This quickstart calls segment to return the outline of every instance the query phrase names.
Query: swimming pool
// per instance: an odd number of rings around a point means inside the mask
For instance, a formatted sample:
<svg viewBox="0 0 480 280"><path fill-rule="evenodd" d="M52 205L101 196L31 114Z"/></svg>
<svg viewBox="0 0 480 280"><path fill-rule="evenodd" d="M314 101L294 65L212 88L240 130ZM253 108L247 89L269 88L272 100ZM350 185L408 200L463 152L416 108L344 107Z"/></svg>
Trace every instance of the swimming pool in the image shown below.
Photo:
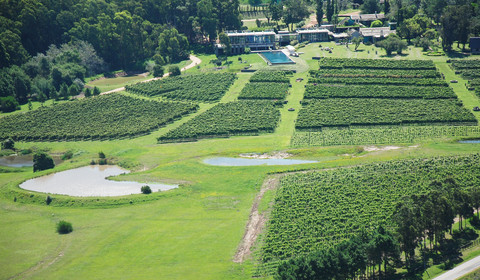
<svg viewBox="0 0 480 280"><path fill-rule="evenodd" d="M263 57L269 64L292 64L296 63L281 51L268 51L266 52L259 52L259 55Z"/></svg>

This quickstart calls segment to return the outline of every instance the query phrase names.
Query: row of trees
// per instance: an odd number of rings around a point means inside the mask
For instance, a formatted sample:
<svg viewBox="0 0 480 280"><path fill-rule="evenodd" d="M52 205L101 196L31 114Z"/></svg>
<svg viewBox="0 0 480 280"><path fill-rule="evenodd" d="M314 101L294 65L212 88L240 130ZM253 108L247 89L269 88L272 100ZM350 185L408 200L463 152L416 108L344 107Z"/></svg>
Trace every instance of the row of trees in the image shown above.
<svg viewBox="0 0 480 280"><path fill-rule="evenodd" d="M362 276L369 278L378 274L380 277L395 274L396 268L404 266L412 273L418 266L416 252L420 251L424 264L431 255L436 255L442 260L446 262L459 256L459 244L455 237L462 236L461 232L465 231L466 227L465 219L473 217L472 224L480 225L478 210L480 206L480 188L462 189L455 180L448 178L443 181L433 181L430 185L431 191L421 195L413 195L406 197L396 205L392 219L394 231L390 231L383 226L380 226L370 233L364 229L357 235L336 245L329 249L318 251L282 262L279 266L275 278L280 279L357 279ZM458 216L460 233L452 230L456 215ZM402 261L401 252L403 252L405 262ZM454 239L447 238L448 232ZM478 211L474 217L474 209ZM473 238L478 237L474 233Z"/></svg>

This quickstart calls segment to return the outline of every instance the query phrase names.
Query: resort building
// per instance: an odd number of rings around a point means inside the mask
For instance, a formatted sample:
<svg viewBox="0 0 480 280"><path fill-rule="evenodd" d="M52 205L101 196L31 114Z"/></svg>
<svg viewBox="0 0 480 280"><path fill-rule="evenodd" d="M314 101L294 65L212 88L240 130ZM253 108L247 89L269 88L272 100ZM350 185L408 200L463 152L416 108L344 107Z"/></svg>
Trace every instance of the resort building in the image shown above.
<svg viewBox="0 0 480 280"><path fill-rule="evenodd" d="M275 49L276 47L276 36L275 32L271 31L257 32L250 32L234 31L232 32L228 31L226 33L230 40L231 46L231 50L232 54L239 54L244 52L246 47L253 51Z"/></svg>
<svg viewBox="0 0 480 280"><path fill-rule="evenodd" d="M365 14L351 15L350 17L354 22L358 24L362 24L369 27L373 21L377 20L381 20L383 22L385 19L385 14L380 14L374 13L376 14Z"/></svg>
<svg viewBox="0 0 480 280"><path fill-rule="evenodd" d="M307 30L299 30L297 31L299 39L297 40L300 42L306 42L304 41L313 42L324 42L329 41L329 33L330 31L326 29L311 29Z"/></svg>
<svg viewBox="0 0 480 280"><path fill-rule="evenodd" d="M397 30L391 30L390 27L379 27L375 28L361 28L359 29L359 33L363 36L364 40L364 42L369 42L374 43L385 38L386 37L390 34L395 34Z"/></svg>

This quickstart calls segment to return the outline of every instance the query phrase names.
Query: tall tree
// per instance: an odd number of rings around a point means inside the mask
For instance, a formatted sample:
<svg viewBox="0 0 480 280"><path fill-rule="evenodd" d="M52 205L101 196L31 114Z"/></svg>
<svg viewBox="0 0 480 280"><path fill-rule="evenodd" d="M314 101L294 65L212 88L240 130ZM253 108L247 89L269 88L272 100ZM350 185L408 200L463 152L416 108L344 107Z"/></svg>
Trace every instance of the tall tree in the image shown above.
<svg viewBox="0 0 480 280"><path fill-rule="evenodd" d="M326 14L327 20L330 24L332 21L332 19L334 10L332 0L327 0L326 7Z"/></svg>
<svg viewBox="0 0 480 280"><path fill-rule="evenodd" d="M286 0L284 4L285 5L285 9L284 20L287 25L290 24L291 27L289 28L292 32L293 30L293 24L299 23L299 22L303 20L310 15L307 6L304 2L304 0Z"/></svg>
<svg viewBox="0 0 480 280"><path fill-rule="evenodd" d="M318 26L321 26L322 24L324 12L323 11L323 0L316 0L316 17L318 24Z"/></svg>

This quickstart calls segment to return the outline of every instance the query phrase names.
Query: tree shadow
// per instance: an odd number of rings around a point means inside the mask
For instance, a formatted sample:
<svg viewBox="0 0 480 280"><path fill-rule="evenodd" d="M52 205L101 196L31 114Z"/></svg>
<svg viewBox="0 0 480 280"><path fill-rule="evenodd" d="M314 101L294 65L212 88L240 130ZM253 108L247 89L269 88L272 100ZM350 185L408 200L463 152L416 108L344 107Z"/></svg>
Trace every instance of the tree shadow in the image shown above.
<svg viewBox="0 0 480 280"><path fill-rule="evenodd" d="M446 52L446 56L450 58L464 58L470 56L470 54L457 51L448 51L450 52Z"/></svg>

